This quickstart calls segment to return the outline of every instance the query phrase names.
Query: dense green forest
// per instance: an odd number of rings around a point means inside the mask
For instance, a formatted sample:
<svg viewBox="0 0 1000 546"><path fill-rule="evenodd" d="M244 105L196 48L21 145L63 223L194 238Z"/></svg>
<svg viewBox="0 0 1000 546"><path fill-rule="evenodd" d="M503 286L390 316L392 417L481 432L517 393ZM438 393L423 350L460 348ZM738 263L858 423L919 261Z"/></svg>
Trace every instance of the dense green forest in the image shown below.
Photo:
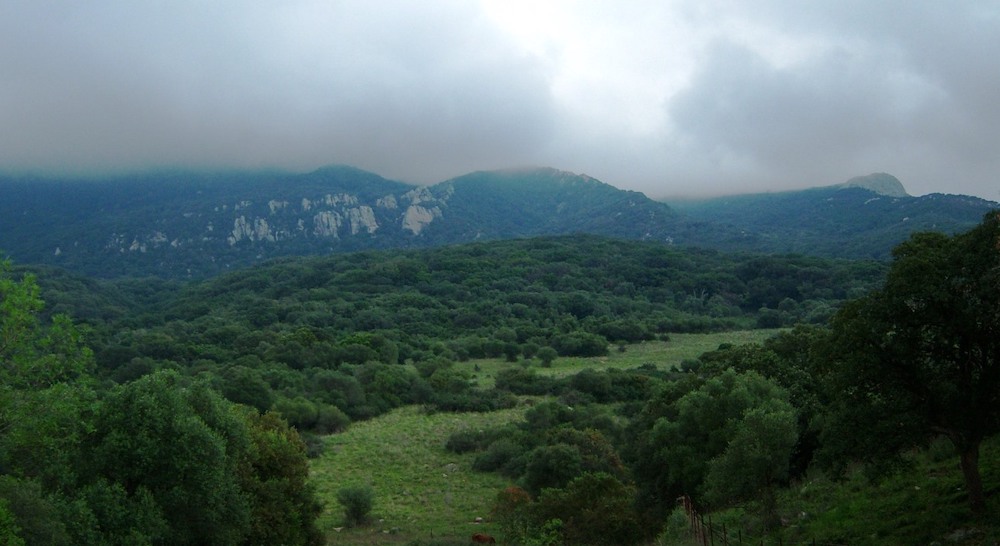
<svg viewBox="0 0 1000 546"><path fill-rule="evenodd" d="M965 235L919 234L897 248L893 263L723 253L588 236L538 238L409 251L385 251L280 260L195 283L137 279L95 281L48 269L13 268L6 262L0 278L0 362L4 376L0 412L0 531L10 544L300 544L324 542L315 520L322 506L309 482L307 457L323 450L322 437L404 405L419 405L427 411L489 411L531 402L523 421L488 430L464 431L449 438L447 450L476 453L475 469L507 475L514 486L498 493L493 519L508 544L636 544L654 541L683 495L692 495L702 510L748 505L760 533L781 527L775 507L780 488L818 468L835 476L858 462L883 475L897 465L906 451L943 437L960 453L970 515L992 514L997 508L979 473L979 446L998 431L1000 315L1000 219L994 213ZM553 359L600 356L674 333L784 327L783 332L761 345L725 346L676 368L648 364L629 370L586 370L561 378L540 373ZM488 387L472 379L480 358L509 361ZM364 513L347 520L363 525Z"/></svg>
<svg viewBox="0 0 1000 546"><path fill-rule="evenodd" d="M883 264L802 257L733 256L711 251L677 250L665 245L580 236L485 243L416 251L386 251L283 260L183 286L161 281L117 281L89 291L91 299L81 301L71 278L51 276L40 281L52 295L53 309L75 316L88 326L99 378L122 384L157 370L171 369L209 381L228 399L264 410L275 407L298 429L326 433L342 429L350 420L374 416L403 404L422 403L449 409L489 409L513 402L501 392L476 392L462 367L450 364L475 358L504 357L512 360L605 355L611 344L635 343L674 333L825 322L840 302L876 287L885 272Z"/></svg>

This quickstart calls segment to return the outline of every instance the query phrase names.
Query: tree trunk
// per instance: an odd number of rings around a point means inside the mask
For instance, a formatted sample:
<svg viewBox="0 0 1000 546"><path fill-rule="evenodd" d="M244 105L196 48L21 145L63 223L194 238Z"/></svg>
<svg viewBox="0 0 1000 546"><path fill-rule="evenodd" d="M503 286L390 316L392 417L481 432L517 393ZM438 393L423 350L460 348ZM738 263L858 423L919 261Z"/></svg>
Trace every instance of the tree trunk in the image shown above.
<svg viewBox="0 0 1000 546"><path fill-rule="evenodd" d="M980 514L985 511L985 500L982 481L979 469L979 442L971 442L970 444L960 448L960 460L966 488L971 509L973 513Z"/></svg>

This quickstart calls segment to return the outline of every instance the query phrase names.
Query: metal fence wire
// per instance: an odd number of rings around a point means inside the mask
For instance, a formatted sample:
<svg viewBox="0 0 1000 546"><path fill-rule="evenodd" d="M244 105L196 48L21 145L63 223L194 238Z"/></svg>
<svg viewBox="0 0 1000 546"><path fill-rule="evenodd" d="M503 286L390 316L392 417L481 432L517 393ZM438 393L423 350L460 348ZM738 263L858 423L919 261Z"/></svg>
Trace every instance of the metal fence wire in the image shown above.
<svg viewBox="0 0 1000 546"><path fill-rule="evenodd" d="M733 532L727 528L725 524L713 524L711 516L707 518L697 511L692 500L687 494L677 499L682 505L689 522L691 535L695 543L701 546L787 546L804 545L817 546L818 544L815 539L793 542L784 542L780 535L774 539L747 537L743 535L742 529L737 529ZM838 546L830 544L824 546Z"/></svg>

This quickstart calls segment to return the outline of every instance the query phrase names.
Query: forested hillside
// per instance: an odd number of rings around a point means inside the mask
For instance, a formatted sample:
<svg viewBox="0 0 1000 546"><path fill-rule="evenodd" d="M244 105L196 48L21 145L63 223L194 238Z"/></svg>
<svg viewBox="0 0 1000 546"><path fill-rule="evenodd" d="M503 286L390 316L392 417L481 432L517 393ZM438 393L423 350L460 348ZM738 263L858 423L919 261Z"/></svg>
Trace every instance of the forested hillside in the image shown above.
<svg viewBox="0 0 1000 546"><path fill-rule="evenodd" d="M420 248L512 238L584 234L666 243L685 248L708 248L729 252L791 253L857 259L888 259L891 248L914 232L928 229L952 233L971 228L996 203L965 196L885 196L864 187L833 187L794 192L663 203L582 174L542 168L474 172L425 187L410 185L347 166L332 166L301 174L271 171L229 172L154 172L91 180L0 177L0 248L18 263L51 266L98 278L154 277L185 280L202 279L283 257L324 255L368 250Z"/></svg>
<svg viewBox="0 0 1000 546"><path fill-rule="evenodd" d="M928 231L955 233L967 230L976 225L985 213L996 207L997 203L978 198L959 195L934 194L916 197L907 195L897 179L882 173L899 188L886 181L888 195L874 190L880 186L849 181L845 184L795 191L729 196L699 200L670 200L669 205L688 220L707 223L724 232L725 228L752 234L752 239L744 242L719 240L711 245L716 248L731 250L744 249L748 244L757 251L782 253L795 252L834 257L861 259L889 259L893 248L915 232Z"/></svg>
<svg viewBox="0 0 1000 546"><path fill-rule="evenodd" d="M626 192L589 177L550 169L478 172L429 186L414 186L346 166L333 166L302 174L278 172L167 172L126 175L98 180L14 178L0 176L0 246L20 263L46 264L96 277L111 278L146 276L181 279L199 279L285 256L321 255L371 249L427 247L504 238L585 233L641 240L689 240L684 223L665 205L636 192Z"/></svg>
<svg viewBox="0 0 1000 546"><path fill-rule="evenodd" d="M368 526L372 499L388 492L348 488L336 498L318 498L307 477L306 455L325 456L326 436L408 405L429 413L523 408L524 418L499 427L459 430L441 448L472 458L470 471L499 473L512 485L498 492L486 528L507 543L650 544L675 516L678 496L689 496L700 511L741 507L747 532L759 537L789 533L780 504L783 488L821 472L833 477L860 464L883 476L927 444L944 442L961 460L961 493L944 500L952 517L946 525L978 525L996 511L996 475L980 472L981 446L998 432L998 289L1000 217L994 213L968 234L920 234L898 248L892 263L730 253L592 236L529 238L414 250L376 251L281 259L198 282L131 279L94 281L56 270L6 266L0 276L3 390L0 399L0 529L13 544L194 544L321 543L320 504L346 509L342 525ZM630 368L602 369L599 358L652 345L671 345L671 335L778 327L781 333L759 345L725 345L676 365L650 359ZM926 526L906 530L906 543L933 541L954 529ZM547 368L564 358L593 363L567 373L549 374ZM860 538L846 531L823 537L831 543L855 542ZM466 533L440 537L439 544L468 543ZM900 543L898 534L871 543ZM980 524L982 537L996 531Z"/></svg>
<svg viewBox="0 0 1000 546"><path fill-rule="evenodd" d="M58 309L82 318L90 327L99 373L120 383L160 369L178 368L215 377L224 393L236 400L264 409L302 398L356 418L373 415L402 403L433 401L411 385L416 380L396 364L502 356L515 360L554 350L560 356L592 356L605 354L611 344L641 342L674 332L698 332L825 322L842 301L878 286L885 268L880 263L836 261L804 257L733 256L710 251L680 250L661 244L578 236L493 242L415 251L382 251L283 260L183 286L162 282L115 281L94 287L66 276L43 277L41 283ZM377 371L398 375L398 392L382 393L364 382ZM367 391L362 399L338 399L337 389L318 387L320 375L333 384L346 381L357 392ZM313 423L292 420L298 427L312 428Z"/></svg>

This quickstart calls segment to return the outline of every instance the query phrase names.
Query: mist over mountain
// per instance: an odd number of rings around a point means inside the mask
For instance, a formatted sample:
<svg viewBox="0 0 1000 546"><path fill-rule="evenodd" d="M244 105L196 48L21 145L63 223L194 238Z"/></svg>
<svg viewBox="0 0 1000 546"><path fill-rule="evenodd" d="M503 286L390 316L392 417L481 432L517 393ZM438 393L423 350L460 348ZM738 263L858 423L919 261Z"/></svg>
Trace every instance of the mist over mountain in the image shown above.
<svg viewBox="0 0 1000 546"><path fill-rule="evenodd" d="M841 185L802 191L668 203L654 201L639 192L621 190L588 176L546 168L475 172L429 186L414 186L348 166L333 166L302 174L268 171L238 172L162 172L95 180L0 177L0 248L18 263L52 265L98 277L155 276L166 278L200 278L284 256L315 255L372 249L428 247L473 241L584 233L634 240L651 240L675 245L708 247L727 251L790 252L841 257L885 258L894 245L916 230L934 229L951 232L974 226L995 203L964 196L908 196L897 179L883 174L857 178Z"/></svg>
<svg viewBox="0 0 1000 546"><path fill-rule="evenodd" d="M914 197L909 195L900 181L890 174L876 173L864 176L855 177L841 184L796 191L740 195L698 200L671 200L668 204L690 221L710 222L722 229L733 229L754 235L752 246L754 250L773 253L799 253L834 257L887 259L893 247L919 231L937 231L953 233L969 229L981 221L984 214L1000 205L995 202L964 195L932 194Z"/></svg>
<svg viewBox="0 0 1000 546"><path fill-rule="evenodd" d="M670 239L677 221L669 207L635 192L624 192L591 178L549 169L538 169L474 173L431 186L412 186L348 166L332 166L304 174L259 171L222 173L172 172L119 177L105 180L17 178L0 179L0 247L18 262L54 265L101 277L148 275L198 278L282 256L323 254L379 248L423 247L471 241L553 234L588 233L636 239Z"/></svg>

